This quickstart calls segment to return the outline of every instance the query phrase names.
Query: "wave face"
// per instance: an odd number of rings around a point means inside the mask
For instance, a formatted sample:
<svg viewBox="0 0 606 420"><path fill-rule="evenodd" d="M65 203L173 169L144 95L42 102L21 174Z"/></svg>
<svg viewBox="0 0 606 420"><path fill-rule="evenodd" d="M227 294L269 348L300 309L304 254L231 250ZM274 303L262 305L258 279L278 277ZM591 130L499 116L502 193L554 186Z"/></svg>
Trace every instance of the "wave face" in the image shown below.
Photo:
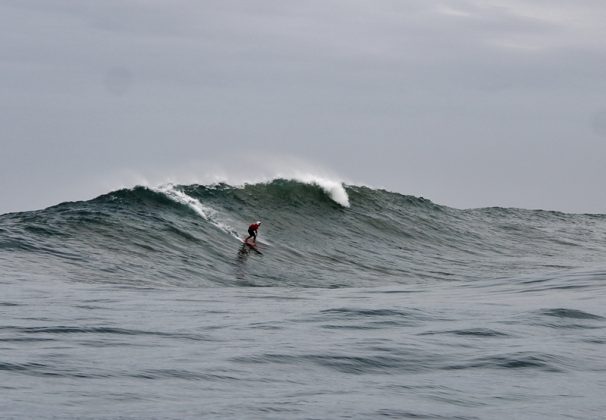
<svg viewBox="0 0 606 420"><path fill-rule="evenodd" d="M63 203L40 211L13 213L0 216L0 266L4 272L16 276L58 277L79 282L138 285L223 286L360 287L433 281L448 281L508 277L596 267L603 263L606 252L606 216L570 214L549 211L496 208L461 210L435 204L426 199L358 186L348 186L328 181L275 179L269 182L241 186L219 185L166 186L153 189L142 187L115 191L88 201ZM257 253L240 244L248 225L255 220L262 220Z"/></svg>

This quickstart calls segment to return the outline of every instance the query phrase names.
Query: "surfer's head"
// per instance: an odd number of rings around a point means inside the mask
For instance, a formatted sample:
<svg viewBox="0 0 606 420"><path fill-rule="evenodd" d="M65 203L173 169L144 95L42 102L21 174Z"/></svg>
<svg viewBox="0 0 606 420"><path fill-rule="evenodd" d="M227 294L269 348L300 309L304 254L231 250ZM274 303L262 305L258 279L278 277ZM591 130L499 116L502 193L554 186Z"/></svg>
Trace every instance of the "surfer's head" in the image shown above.
<svg viewBox="0 0 606 420"><path fill-rule="evenodd" d="M259 225L261 224L261 221L257 221L256 224Z"/></svg>

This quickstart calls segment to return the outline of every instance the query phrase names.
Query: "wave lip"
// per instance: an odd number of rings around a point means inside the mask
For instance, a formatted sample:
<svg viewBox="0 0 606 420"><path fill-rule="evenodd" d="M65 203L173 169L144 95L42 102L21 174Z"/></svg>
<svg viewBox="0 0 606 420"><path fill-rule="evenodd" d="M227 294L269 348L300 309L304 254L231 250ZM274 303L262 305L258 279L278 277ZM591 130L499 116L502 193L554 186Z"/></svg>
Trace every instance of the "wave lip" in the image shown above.
<svg viewBox="0 0 606 420"><path fill-rule="evenodd" d="M239 237L233 228L228 224L219 220L217 211L209 206L203 204L198 200L190 196L173 185L171 184L165 184L154 189L154 191L159 192L175 202L186 206L195 212L205 220L213 224L214 226L238 239Z"/></svg>
<svg viewBox="0 0 606 420"><path fill-rule="evenodd" d="M288 178L288 179L319 187L327 193L332 200L344 207L350 207L349 197L342 182L319 176L308 174L301 174Z"/></svg>
<svg viewBox="0 0 606 420"><path fill-rule="evenodd" d="M310 173L294 172L296 173L282 173L272 177L263 178L252 181L245 181L232 184L228 182L221 185L229 185L236 188L243 188L249 185L269 185L277 181L289 181L318 187L332 200L343 207L347 208L350 207L350 200L347 191L343 182L332 177L322 176Z"/></svg>

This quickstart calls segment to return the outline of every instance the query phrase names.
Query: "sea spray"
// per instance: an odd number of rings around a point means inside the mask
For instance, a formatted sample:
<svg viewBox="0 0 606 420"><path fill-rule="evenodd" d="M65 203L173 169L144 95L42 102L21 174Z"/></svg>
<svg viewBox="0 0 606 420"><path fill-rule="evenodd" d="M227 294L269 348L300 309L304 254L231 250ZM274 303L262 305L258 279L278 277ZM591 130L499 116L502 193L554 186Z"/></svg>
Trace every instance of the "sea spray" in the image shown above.
<svg viewBox="0 0 606 420"><path fill-rule="evenodd" d="M329 197L337 203L344 207L350 207L349 197L342 182L328 178L310 174L304 174L300 173L290 177L283 177L283 178L301 182L306 184L318 186L329 195Z"/></svg>
<svg viewBox="0 0 606 420"><path fill-rule="evenodd" d="M161 193L173 200L190 208L205 220L208 221L221 230L231 235L236 239L240 239L236 231L228 224L220 220L220 216L218 212L210 207L202 204L200 201L188 195L171 184L167 184L151 189Z"/></svg>

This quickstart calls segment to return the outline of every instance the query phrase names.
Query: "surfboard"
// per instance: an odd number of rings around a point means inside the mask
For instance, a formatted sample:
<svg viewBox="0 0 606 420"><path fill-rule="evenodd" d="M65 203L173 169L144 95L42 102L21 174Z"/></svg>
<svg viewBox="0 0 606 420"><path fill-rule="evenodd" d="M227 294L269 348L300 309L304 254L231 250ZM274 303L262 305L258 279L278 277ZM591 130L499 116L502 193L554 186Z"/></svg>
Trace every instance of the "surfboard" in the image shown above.
<svg viewBox="0 0 606 420"><path fill-rule="evenodd" d="M247 241L243 240L241 240L242 243L250 249L256 252L257 253L262 255L262 252L257 248L257 244L251 243Z"/></svg>

